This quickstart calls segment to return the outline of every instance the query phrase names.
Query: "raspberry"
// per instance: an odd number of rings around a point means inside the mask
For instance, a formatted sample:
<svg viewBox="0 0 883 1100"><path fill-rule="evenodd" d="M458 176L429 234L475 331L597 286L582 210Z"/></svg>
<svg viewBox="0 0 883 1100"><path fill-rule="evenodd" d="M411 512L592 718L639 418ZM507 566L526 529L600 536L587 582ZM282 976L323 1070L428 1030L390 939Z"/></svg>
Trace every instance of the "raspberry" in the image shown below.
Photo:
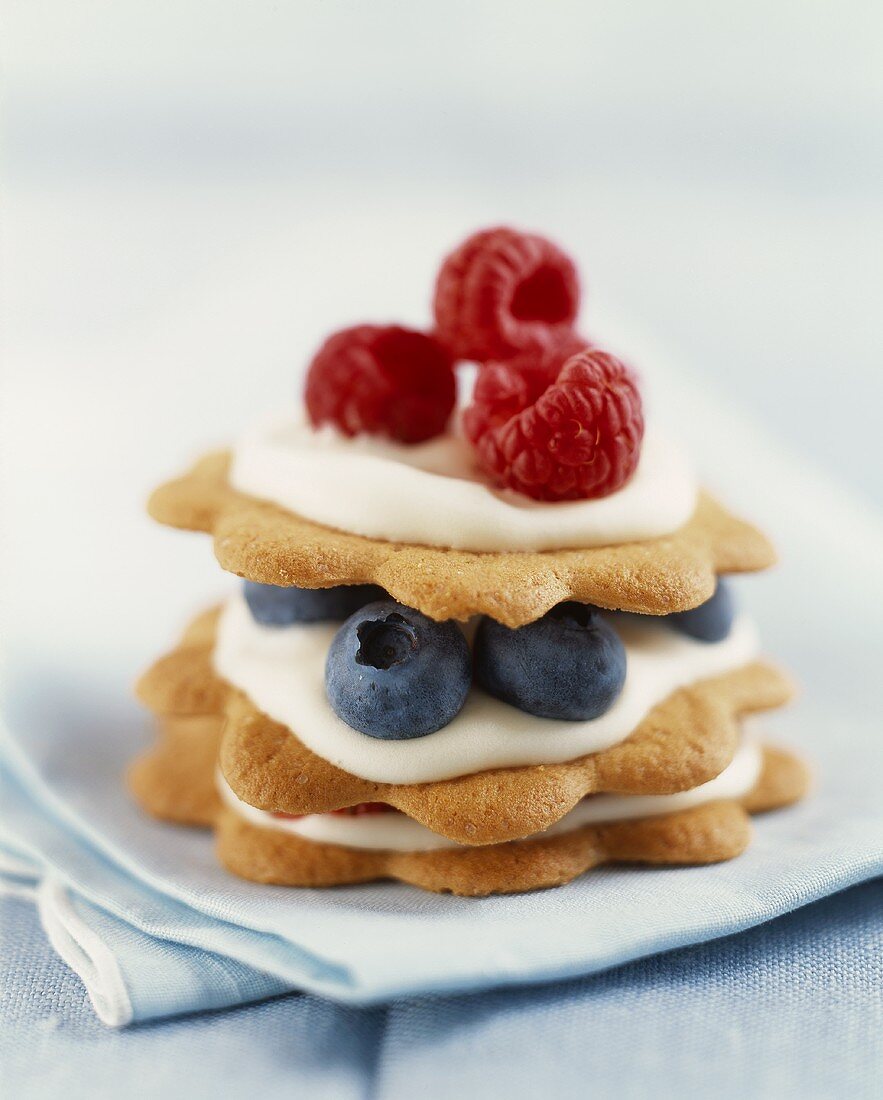
<svg viewBox="0 0 883 1100"><path fill-rule="evenodd" d="M305 401L312 425L331 423L348 436L364 433L385 436L404 443L417 443L438 435L444 430L455 403L456 388L453 364L449 354L433 337L397 326L384 327L365 324L340 331L328 338L310 363L306 380Z"/></svg>
<svg viewBox="0 0 883 1100"><path fill-rule="evenodd" d="M513 416L535 403L543 393L556 379L566 361L587 347L589 342L572 332L568 331L543 348L521 353L503 362L490 362L480 368L472 394L472 403L463 412L463 426L468 439L474 444L489 428L501 426Z"/></svg>
<svg viewBox="0 0 883 1100"><path fill-rule="evenodd" d="M434 305L437 333L456 357L482 362L507 358L520 351L540 345L570 329L576 317L579 303L579 285L575 265L557 246L539 236L501 227L478 232L470 237L445 259L437 277Z"/></svg>
<svg viewBox="0 0 883 1100"><path fill-rule="evenodd" d="M480 464L496 483L539 500L553 501L597 498L611 494L627 482L637 466L644 426L641 400L636 381L629 369L612 355L595 348L586 348L555 370L553 360L540 358L532 370L525 365L494 364L483 367L476 385L475 402L464 414L464 427L477 452Z"/></svg>

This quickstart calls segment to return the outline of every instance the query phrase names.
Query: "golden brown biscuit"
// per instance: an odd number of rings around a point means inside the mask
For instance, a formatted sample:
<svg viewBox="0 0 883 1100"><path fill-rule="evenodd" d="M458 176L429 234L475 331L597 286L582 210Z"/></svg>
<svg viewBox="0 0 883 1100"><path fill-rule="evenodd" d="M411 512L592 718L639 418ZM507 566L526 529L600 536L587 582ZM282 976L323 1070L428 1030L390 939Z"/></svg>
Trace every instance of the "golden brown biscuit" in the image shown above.
<svg viewBox="0 0 883 1100"><path fill-rule="evenodd" d="M127 778L130 789L141 806L153 816L173 823L198 826L211 826L222 808L215 781L223 720L215 715L182 718L170 717L161 722L158 743L134 761L128 769Z"/></svg>
<svg viewBox="0 0 883 1100"><path fill-rule="evenodd" d="M768 541L755 527L733 516L709 496L702 494L692 519L672 535L643 542L601 548L533 553L476 553L374 540L330 529L232 489L228 483L229 454L219 453L206 456L184 476L158 487L147 506L154 519L171 526L212 533L216 557L224 569L257 582L317 588L346 584L377 583L399 601L437 619L464 619L484 613L513 628L535 620L556 604L571 599L608 608L662 615L696 606L712 596L717 574L760 570L772 565L775 555Z"/></svg>
<svg viewBox="0 0 883 1100"><path fill-rule="evenodd" d="M659 817L587 826L562 834L485 846L420 852L371 851L312 842L275 829L254 826L223 805L214 791L214 753L218 742L218 725L185 730L181 720L166 720L160 746L130 772L130 783L139 802L152 814L180 823L215 824L219 859L229 870L251 881L281 885L319 887L392 878L433 891L473 896L524 891L563 884L601 863L704 864L732 858L742 852L751 838L748 814L788 805L803 796L808 782L805 766L786 751L765 747L762 773L753 790L742 801L721 801ZM180 749L195 735L203 738L205 751L202 756ZM211 796L203 800L198 814L193 812L197 792L206 792L211 786Z"/></svg>
<svg viewBox="0 0 883 1100"><path fill-rule="evenodd" d="M237 875L260 882L293 886L324 886L391 878L432 891L471 896L518 892L561 885L602 863L632 862L664 865L707 864L731 859L745 851L752 833L748 813L777 808L798 800L805 793L809 779L803 763L783 750L765 748L763 771L753 791L742 801L719 801L658 817L586 826L566 833L488 846L418 852L377 852L313 843L276 830L256 828L225 807L216 823L217 849L221 862Z"/></svg>
<svg viewBox="0 0 883 1100"><path fill-rule="evenodd" d="M564 763L495 769L443 781L396 785L368 781L341 770L308 749L291 730L262 714L244 694L227 686L216 675L211 664L212 612L193 623L180 645L146 672L137 685L140 698L158 715L183 717L208 713L223 714L225 725L219 763L230 787L240 799L260 809L298 814L319 813L370 801L387 802L439 834L463 844L484 846L544 831L589 793L665 794L689 789L717 776L733 758L739 739L739 718L745 714L781 706L791 697L791 684L780 671L761 662L679 689L653 708L628 739L606 750Z"/></svg>

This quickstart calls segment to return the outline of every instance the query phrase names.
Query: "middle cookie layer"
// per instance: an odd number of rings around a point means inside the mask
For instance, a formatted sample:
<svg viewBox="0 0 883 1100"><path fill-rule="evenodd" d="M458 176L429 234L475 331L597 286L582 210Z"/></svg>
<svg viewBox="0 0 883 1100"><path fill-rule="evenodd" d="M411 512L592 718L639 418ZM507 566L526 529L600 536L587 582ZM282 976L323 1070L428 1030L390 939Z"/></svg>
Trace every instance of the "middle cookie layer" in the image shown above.
<svg viewBox="0 0 883 1100"><path fill-rule="evenodd" d="M303 745L332 765L366 781L399 785L435 782L493 769L559 763L605 750L625 740L655 706L681 687L743 667L758 655L756 628L746 616L736 621L728 638L711 645L685 636L650 617L618 617L616 625L626 649L628 668L624 689L612 707L600 717L585 722L537 718L472 687L462 711L447 725L426 737L386 742L359 732L338 718L328 704L325 688L325 660L338 624L298 624L282 628L263 626L253 620L243 598L237 594L227 602L219 618L213 661L218 675L250 698L255 707L274 721L295 731Z"/></svg>
<svg viewBox="0 0 883 1100"><path fill-rule="evenodd" d="M474 772L450 779L409 784L389 784L363 779L335 766L308 748L294 729L268 718L248 695L231 687L215 671L212 658L217 618L211 613L194 621L178 648L152 666L138 685L142 700L163 717L214 714L225 720L219 764L236 797L260 809L300 815L322 813L364 802L383 801L398 808L433 831L464 845L485 845L542 832L568 812L588 793L665 794L686 790L714 778L731 762L738 743L740 716L783 705L791 695L790 683L778 670L757 662L680 687L654 706L620 742L607 749L554 764L535 764Z"/></svg>

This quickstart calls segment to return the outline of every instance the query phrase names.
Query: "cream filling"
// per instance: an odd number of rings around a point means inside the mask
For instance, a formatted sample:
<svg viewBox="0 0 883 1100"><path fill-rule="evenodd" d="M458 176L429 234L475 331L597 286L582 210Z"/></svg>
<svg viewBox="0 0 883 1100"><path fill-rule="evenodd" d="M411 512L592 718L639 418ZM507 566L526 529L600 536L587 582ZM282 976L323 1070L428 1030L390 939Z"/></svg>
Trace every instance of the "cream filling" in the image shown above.
<svg viewBox="0 0 883 1100"><path fill-rule="evenodd" d="M567 721L539 718L516 709L473 686L461 711L448 725L428 736L400 741L384 741L362 734L339 719L327 701L324 675L326 655L339 624L299 624L283 628L264 627L253 620L240 593L226 603L219 621L213 659L217 674L245 693L259 710L291 730L318 756L350 773L370 781L400 784L436 781L501 767L558 763L603 750L627 738L654 706L680 687L739 668L757 656L758 640L754 624L744 615L738 618L726 640L712 644L696 641L649 617L623 617L615 622L627 652L627 675L622 693L606 714L589 721Z"/></svg>
<svg viewBox="0 0 883 1100"><path fill-rule="evenodd" d="M318 814L295 818L280 818L241 802L218 772L218 787L224 803L239 816L253 825L291 834L313 842L372 850L425 851L462 847L457 843L439 835L402 813L387 813L359 816ZM727 768L714 779L688 791L665 795L620 795L602 794L589 796L541 835L546 837L568 832L589 825L665 815L714 801L741 798L756 785L762 767L762 753L756 741L745 739Z"/></svg>
<svg viewBox="0 0 883 1100"><path fill-rule="evenodd" d="M671 441L650 431L645 434L638 469L621 490L603 499L545 504L511 492L493 490L475 473L469 444L455 432L423 444L408 446L368 436L347 438L328 426L316 431L299 416L289 415L261 425L244 435L235 447L229 478L233 487L326 526L371 538L476 551L535 551L602 546L649 539L672 533L687 521L695 508L698 487L685 457Z"/></svg>

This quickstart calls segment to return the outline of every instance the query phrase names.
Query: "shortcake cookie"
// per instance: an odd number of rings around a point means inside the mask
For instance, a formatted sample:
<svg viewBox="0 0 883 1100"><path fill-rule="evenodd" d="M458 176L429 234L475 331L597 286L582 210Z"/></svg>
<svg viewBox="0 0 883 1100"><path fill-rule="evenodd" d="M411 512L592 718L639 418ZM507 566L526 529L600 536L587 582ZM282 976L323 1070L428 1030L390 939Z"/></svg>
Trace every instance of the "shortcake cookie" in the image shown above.
<svg viewBox="0 0 883 1100"><path fill-rule="evenodd" d="M292 886L327 886L392 878L435 891L471 896L516 892L561 885L601 863L708 864L739 856L750 840L749 814L778 808L796 801L806 792L807 776L804 766L788 752L747 742L726 772L702 788L679 795L641 797L593 796L585 799L550 831L530 839L476 847L451 844L388 806L369 802L342 812L293 817L259 811L237 799L213 765L221 734L221 722L204 719L168 719L161 723L161 744L134 764L128 777L140 804L154 816L179 824L215 826L219 859L232 872L254 881Z"/></svg>
<svg viewBox="0 0 883 1100"><path fill-rule="evenodd" d="M477 769L469 763L485 763L491 738L505 751L550 756L553 735L597 739L600 720L560 723L530 717L478 691L455 720L458 742L435 761L428 760L429 738L382 743L349 729L331 713L321 715L325 655L320 646L335 630L319 624L268 627L250 622L244 599L233 597L223 611L206 612L189 626L180 645L150 668L139 681L138 694L148 707L164 720L214 716L224 723L219 766L237 797L261 809L298 814L322 813L374 800L389 803L432 830L462 844L486 844L537 833L553 825L589 793L668 794L694 787L715 777L730 763L738 743L740 717L781 706L791 697L791 683L777 668L757 660L751 642L731 647L681 638L661 622L629 623L640 667L640 644L665 649L656 635L672 632L678 659L686 653L697 668L717 673L680 685L675 669L657 685L659 699L642 694L624 716L625 726L605 724L614 743L597 751L574 754L571 740L560 743L561 760ZM346 771L306 745L298 731L267 716L247 693L216 672L218 620L224 614L228 633L223 661L234 684L256 666L260 677L250 685L268 702L313 697L319 704L304 714L314 739L331 730L364 750L352 762L363 770L386 767L395 780L386 782ZM405 782L406 770L433 767L443 778ZM296 661L305 648L315 661L306 671ZM658 679L662 673L646 653L642 661ZM527 747L505 742L519 736L531 738Z"/></svg>
<svg viewBox="0 0 883 1100"><path fill-rule="evenodd" d="M158 723L159 737L156 745L133 762L127 776L130 789L142 807L157 818L182 825L207 826L214 824L220 805L216 775L223 718L207 715L177 718L168 717Z"/></svg>
<svg viewBox="0 0 883 1100"><path fill-rule="evenodd" d="M479 552L367 537L326 526L234 488L230 480L231 455L219 452L202 459L184 476L158 487L148 502L151 516L169 526L213 534L216 558L225 570L257 582L313 588L374 583L404 604L442 621L486 614L511 627L525 625L562 601L573 600L603 607L656 615L694 607L713 595L716 576L767 569L776 559L770 543L755 527L733 515L706 493L697 494L694 507L672 531L649 539L575 549ZM489 502L499 499L487 488L476 486ZM448 509L435 514L447 525Z"/></svg>
<svg viewBox="0 0 883 1100"><path fill-rule="evenodd" d="M243 579L240 591L193 622L179 645L144 674L137 692L161 720L162 740L131 769L130 785L145 808L162 818L216 826L220 858L234 872L256 881L309 886L397 879L433 890L480 896L557 885L603 862L705 863L733 857L749 842L748 812L793 802L805 789L805 771L793 757L742 736L745 716L784 705L792 692L786 676L760 658L756 627L737 606L727 575L766 569L775 557L765 535L702 491L680 446L645 412L639 377L628 364L575 329L580 293L575 265L557 246L538 236L500 227L473 234L444 261L438 274L431 331L362 323L329 335L307 367L302 406L275 414L153 493L148 510L165 525L210 533L220 566Z"/></svg>

